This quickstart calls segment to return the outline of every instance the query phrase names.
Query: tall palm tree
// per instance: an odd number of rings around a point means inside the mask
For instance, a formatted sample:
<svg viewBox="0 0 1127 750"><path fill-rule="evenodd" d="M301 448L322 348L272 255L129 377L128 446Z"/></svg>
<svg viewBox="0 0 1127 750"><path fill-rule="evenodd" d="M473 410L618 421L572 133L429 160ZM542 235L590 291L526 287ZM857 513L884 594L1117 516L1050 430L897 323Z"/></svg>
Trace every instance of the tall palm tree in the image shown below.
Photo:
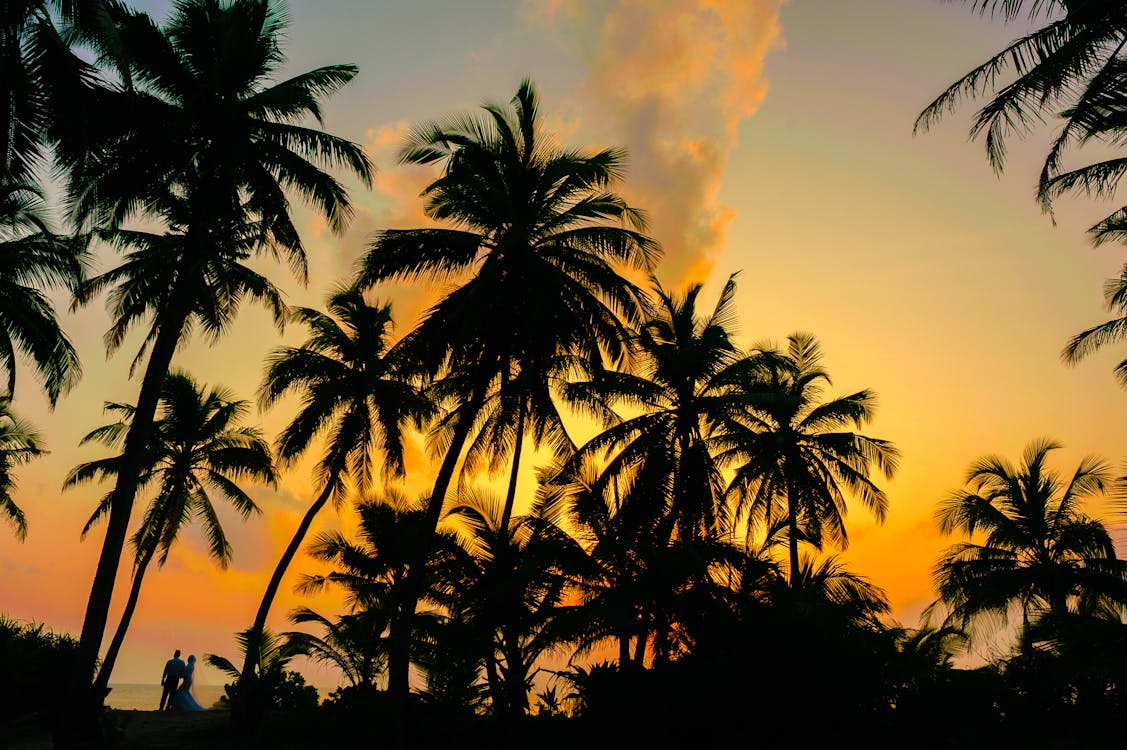
<svg viewBox="0 0 1127 750"><path fill-rule="evenodd" d="M1070 603L1082 595L1090 596L1121 587L1125 574L1123 566L1117 564L1115 547L1104 525L1081 510L1083 500L1104 493L1111 479L1107 465L1095 456L1086 457L1068 479L1045 465L1049 453L1061 446L1053 441L1041 439L1027 446L1019 467L996 455L977 460L968 471L966 489L955 491L941 502L936 512L936 522L944 535L959 532L969 538L950 547L933 571L941 602L949 609L949 619L965 624L984 614L1005 618L1013 607L1020 608L1025 623L1045 612L1059 618L1068 614Z"/></svg>
<svg viewBox="0 0 1127 750"><path fill-rule="evenodd" d="M821 348L812 335L799 333L789 336L785 352L761 345L757 366L743 373L748 379L741 391L743 408L729 414L718 444L724 446L717 459L737 466L727 494L734 500L736 517L760 518L770 538L774 508L779 504L787 522L791 587L800 583L799 541L804 539L821 548L824 537L843 550L849 542L844 520L847 511L846 494L852 495L882 523L889 504L885 493L869 478L874 469L891 479L897 467L899 451L889 442L852 431L861 429L873 416L875 395L868 389L822 402L823 387L831 382L821 363Z"/></svg>
<svg viewBox="0 0 1127 750"><path fill-rule="evenodd" d="M391 342L392 322L390 305L368 305L357 288L337 290L329 299L328 314L301 307L292 316L310 329L310 337L301 348L281 347L270 356L259 400L265 409L290 392L301 395L301 409L278 438L277 457L284 464L294 462L320 434L328 436L315 475L321 491L307 510L271 576L248 636L253 648L247 650L243 669L244 679L253 676L254 639L265 627L266 619L282 579L318 513L330 499L340 504L352 489L364 496L373 488L375 459L381 458L384 477L402 477L405 473L402 433L410 424L419 427L433 414L433 405L421 390L409 381L411 365Z"/></svg>
<svg viewBox="0 0 1127 750"><path fill-rule="evenodd" d="M116 227L133 216L163 221L176 238L177 252L160 242L146 242L127 259L127 266L166 264L158 285L124 284L112 300L119 326L150 319L148 358L112 496L107 529L84 620L74 689L79 690L92 676L161 387L175 351L196 322L221 332L242 292L250 294L236 265L249 254L266 253L285 258L303 280L307 260L291 216L287 190L301 196L327 217L333 231L342 229L351 212L346 190L320 166L339 166L368 181L372 168L358 145L303 124L308 118L321 123L320 100L348 83L357 74L354 65L327 66L275 83L271 80L285 58L279 45L287 21L282 5L265 0L187 0L176 4L163 29L142 13L127 13L116 22L132 87L97 78L86 87L98 114L86 149L56 146L56 158L63 172L75 224ZM113 271L95 282L83 297L125 275L136 281L133 272ZM236 279L225 281L224 267L232 269Z"/></svg>
<svg viewBox="0 0 1127 750"><path fill-rule="evenodd" d="M162 567L184 525L197 518L203 525L211 556L222 569L228 565L233 552L212 502L212 494L217 493L245 518L261 511L237 482L246 479L273 484L275 479L271 451L258 428L238 426L250 410L248 402L235 399L223 388L207 389L183 372L172 372L166 378L140 484L144 487L155 487L155 493L133 538L134 564L131 589L123 614L95 680L95 690L102 694L106 689L138 601L145 573L154 559ZM135 410L129 405L107 404L107 409L121 417L118 421L96 429L83 438L82 443L96 441L112 448L120 448ZM81 464L68 473L63 489L94 481L115 479L121 456L113 456ZM111 494L106 495L85 525L83 536L108 512Z"/></svg>
<svg viewBox="0 0 1127 750"><path fill-rule="evenodd" d="M0 513L14 525L17 538L22 541L26 538L27 524L25 515L12 497L16 482L13 472L16 467L45 452L40 441L39 435L28 425L10 411L10 399L0 397Z"/></svg>
<svg viewBox="0 0 1127 750"><path fill-rule="evenodd" d="M418 357L430 373L458 377L460 395L452 401L449 435L428 508L430 527L437 528L449 484L467 438L492 385L498 381L503 392L516 375L543 383L554 354L567 353L592 363L622 357L623 319L638 317L642 294L618 272L616 265L648 270L658 255L657 244L643 234L644 217L610 190L623 172L624 153L616 148L587 153L558 147L544 134L536 91L527 79L520 86L509 107L487 105L481 117L465 116L417 127L399 159L406 164L441 164L443 173L424 190L427 215L452 227L380 231L363 260L358 282L365 286L389 279L457 279L458 285L430 308L411 337ZM407 654L403 649L408 637L390 657L391 688L401 702L408 691ZM528 402L518 397L509 413L515 415L511 444L516 464L528 414ZM394 627L410 630L411 610ZM419 592L417 578L409 588Z"/></svg>
<svg viewBox="0 0 1127 750"><path fill-rule="evenodd" d="M5 389L9 398L14 395L16 382L16 349L26 355L42 379L52 407L58 398L75 384L81 371L77 353L59 326L54 310L43 292L44 287L54 286L73 289L82 279L84 252L79 242L62 238L52 233L46 224L41 192L33 186L0 180L0 372L6 375Z"/></svg>

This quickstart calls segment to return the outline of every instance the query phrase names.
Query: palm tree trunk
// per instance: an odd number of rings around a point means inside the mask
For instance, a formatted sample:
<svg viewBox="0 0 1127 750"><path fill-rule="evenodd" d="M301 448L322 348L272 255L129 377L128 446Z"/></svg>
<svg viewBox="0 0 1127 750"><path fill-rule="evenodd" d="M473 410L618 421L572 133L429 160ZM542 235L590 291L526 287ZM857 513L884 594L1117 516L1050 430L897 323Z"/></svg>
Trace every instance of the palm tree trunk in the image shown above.
<svg viewBox="0 0 1127 750"><path fill-rule="evenodd" d="M789 574L789 584L792 589L797 587L799 572L798 535L796 498L794 496L794 487L790 486L787 493L788 515L788 529L789 563L790 567Z"/></svg>
<svg viewBox="0 0 1127 750"><path fill-rule="evenodd" d="M505 676L505 690L507 697L506 705L507 713L511 718L518 718L524 715L528 709L528 697L525 679L527 672L521 653L519 638L511 628L506 628L506 632L503 638L505 660L507 668Z"/></svg>
<svg viewBox="0 0 1127 750"><path fill-rule="evenodd" d="M498 671L495 652L491 643L490 652L486 655L485 666L488 686L492 704L492 713L495 719L503 714L503 710L505 697L503 693L501 680Z"/></svg>
<svg viewBox="0 0 1127 750"><path fill-rule="evenodd" d="M626 670L630 662L630 636L628 632L623 632L618 636L619 644L619 671L622 672Z"/></svg>
<svg viewBox="0 0 1127 750"><path fill-rule="evenodd" d="M56 747L79 743L93 743L93 747L104 746L100 723L101 707L104 695L94 694L92 682L106 624L121 555L126 539L144 452L150 436L162 387L189 313L190 293L178 287L161 322L152 348L134 413L125 439L116 483L111 496L107 527L87 605L64 710L67 716L59 722L55 737Z"/></svg>
<svg viewBox="0 0 1127 750"><path fill-rule="evenodd" d="M524 439L525 419L526 412L523 401L518 408L518 418L516 430L516 438L509 481L500 525L500 529L507 533L515 502L515 498L520 461Z"/></svg>
<svg viewBox="0 0 1127 750"><path fill-rule="evenodd" d="M126 634L139 599L139 595L144 575L156 551L156 545L153 543L138 562L133 578L129 596L122 616L95 680L94 685L95 694L106 695L109 681Z"/></svg>
<svg viewBox="0 0 1127 750"><path fill-rule="evenodd" d="M414 560L408 567L402 606L394 613L389 635L388 690L390 694L394 723L393 747L406 747L406 725L409 690L410 643L415 609L421 596L426 562L429 556L447 492L464 445L479 410L484 401L488 380L472 391L463 413L458 420L448 449L436 477L426 512L424 527L426 536L422 542Z"/></svg>
<svg viewBox="0 0 1127 750"><path fill-rule="evenodd" d="M280 583L303 541L314 519L323 508L331 495L333 487L337 484L337 476L331 476L326 483L325 488L306 512L286 549L283 553L268 583L249 634L246 653L240 675L240 681L245 680L250 675L254 674L255 662L260 651L259 644L272 603L280 587Z"/></svg>

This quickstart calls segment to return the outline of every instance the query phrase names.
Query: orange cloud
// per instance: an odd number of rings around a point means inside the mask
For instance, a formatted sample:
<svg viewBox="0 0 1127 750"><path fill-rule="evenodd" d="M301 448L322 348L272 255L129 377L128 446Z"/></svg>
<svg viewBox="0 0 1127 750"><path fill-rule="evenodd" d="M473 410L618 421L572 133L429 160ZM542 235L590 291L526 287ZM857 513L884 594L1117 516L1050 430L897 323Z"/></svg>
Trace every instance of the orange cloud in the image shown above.
<svg viewBox="0 0 1127 750"><path fill-rule="evenodd" d="M768 90L763 70L766 55L782 43L779 13L784 0L619 0L603 13L590 4L564 12L554 2L535 6L541 18L578 32L588 75L580 91L588 121L611 123L613 141L630 148L630 172L625 193L652 216L651 230L667 249L662 271L672 285L706 278L724 248L725 232L735 213L720 202L719 192L730 155L736 144L739 123L755 112Z"/></svg>

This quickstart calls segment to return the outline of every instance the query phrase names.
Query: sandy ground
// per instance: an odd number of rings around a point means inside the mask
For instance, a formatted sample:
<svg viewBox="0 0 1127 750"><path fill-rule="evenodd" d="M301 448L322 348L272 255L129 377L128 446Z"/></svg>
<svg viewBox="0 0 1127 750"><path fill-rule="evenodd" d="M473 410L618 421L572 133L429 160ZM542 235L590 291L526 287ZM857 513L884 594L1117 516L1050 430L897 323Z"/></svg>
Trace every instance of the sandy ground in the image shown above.
<svg viewBox="0 0 1127 750"><path fill-rule="evenodd" d="M334 746L304 741L291 742L275 739L254 742L232 735L227 711L175 712L116 710L110 713L111 723L122 732L115 746L119 750L171 750L200 748L206 750L236 750L247 747L299 750ZM51 750L52 745L49 733L30 725L17 725L0 728L0 746L6 750Z"/></svg>

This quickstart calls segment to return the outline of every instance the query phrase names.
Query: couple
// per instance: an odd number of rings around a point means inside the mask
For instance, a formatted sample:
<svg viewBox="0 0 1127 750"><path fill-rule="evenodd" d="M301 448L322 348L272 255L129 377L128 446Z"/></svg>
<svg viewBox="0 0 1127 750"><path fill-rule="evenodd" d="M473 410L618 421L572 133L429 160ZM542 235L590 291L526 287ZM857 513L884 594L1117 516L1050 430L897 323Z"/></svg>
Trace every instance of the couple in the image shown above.
<svg viewBox="0 0 1127 750"><path fill-rule="evenodd" d="M187 664L179 658L181 651L177 649L171 659L166 662L161 680L163 690L160 705L160 710L184 711L202 711L206 709L197 702L192 692L193 678L195 663L195 655L188 656Z"/></svg>

